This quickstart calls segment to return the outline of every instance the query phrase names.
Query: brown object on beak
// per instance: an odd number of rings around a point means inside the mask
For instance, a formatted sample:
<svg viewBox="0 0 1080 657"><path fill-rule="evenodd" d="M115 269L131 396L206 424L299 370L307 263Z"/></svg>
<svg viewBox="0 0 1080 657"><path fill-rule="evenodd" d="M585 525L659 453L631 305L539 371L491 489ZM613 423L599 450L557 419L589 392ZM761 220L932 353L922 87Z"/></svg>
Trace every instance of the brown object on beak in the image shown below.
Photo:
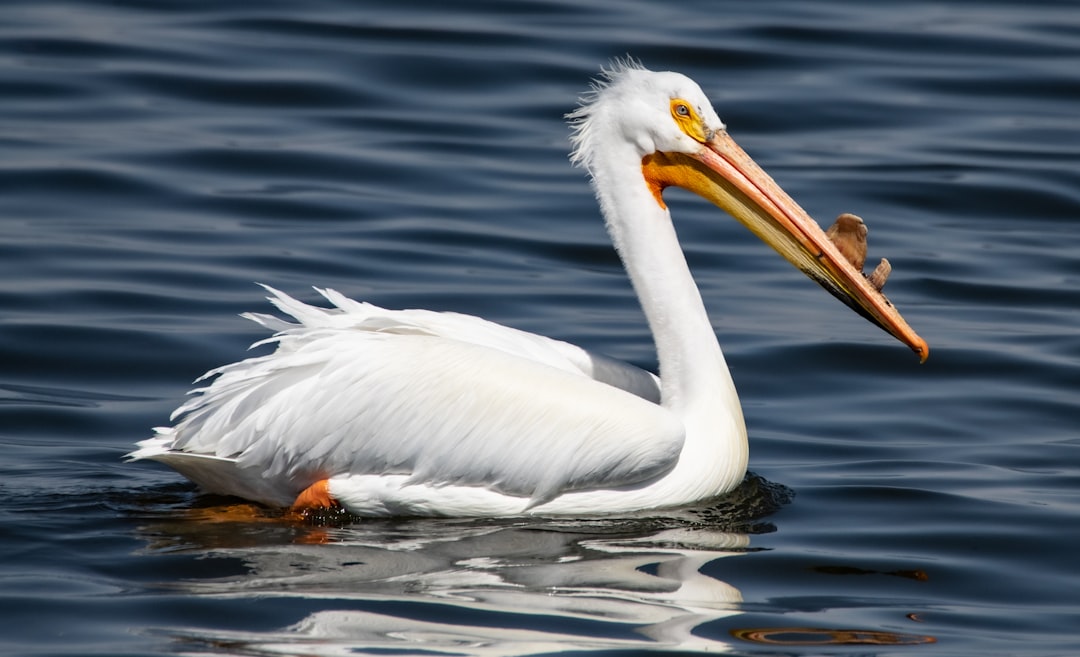
<svg viewBox="0 0 1080 657"><path fill-rule="evenodd" d="M867 228L861 218L848 212L838 216L833 225L826 231L826 235L844 257L853 265L855 269L861 272L866 259L867 247Z"/></svg>
<svg viewBox="0 0 1080 657"><path fill-rule="evenodd" d="M883 258L871 274L867 275L868 282L880 291L883 287L891 271L891 265L887 259Z"/></svg>
<svg viewBox="0 0 1080 657"><path fill-rule="evenodd" d="M855 268L861 272L865 263L867 248L867 238L868 229L861 218L848 212L838 216L835 222L826 232L826 236L830 239L840 252ZM891 265L884 257L873 271L866 276L871 285L880 292L891 272Z"/></svg>

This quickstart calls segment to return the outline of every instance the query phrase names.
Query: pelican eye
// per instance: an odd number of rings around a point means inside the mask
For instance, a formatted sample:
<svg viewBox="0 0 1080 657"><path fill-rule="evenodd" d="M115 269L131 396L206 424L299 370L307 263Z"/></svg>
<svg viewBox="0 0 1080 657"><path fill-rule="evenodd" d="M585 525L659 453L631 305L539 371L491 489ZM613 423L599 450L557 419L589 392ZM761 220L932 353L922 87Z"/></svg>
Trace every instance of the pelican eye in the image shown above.
<svg viewBox="0 0 1080 657"><path fill-rule="evenodd" d="M702 120L689 102L680 98L671 99L670 110L673 118L681 130L687 135L699 142L704 143L707 139L707 133Z"/></svg>

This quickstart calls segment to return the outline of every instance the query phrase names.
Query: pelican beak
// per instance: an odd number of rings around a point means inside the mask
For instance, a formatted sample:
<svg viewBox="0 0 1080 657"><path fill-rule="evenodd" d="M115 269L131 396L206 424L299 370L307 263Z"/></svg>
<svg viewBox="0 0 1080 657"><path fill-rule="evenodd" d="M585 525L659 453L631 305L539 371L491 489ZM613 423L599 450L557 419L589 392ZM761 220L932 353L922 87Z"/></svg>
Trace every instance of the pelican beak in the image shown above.
<svg viewBox="0 0 1080 657"><path fill-rule="evenodd" d="M703 143L699 151L691 154L658 152L644 157L643 172L658 201L662 204L661 191L668 186L678 186L698 194L717 205L738 220L800 270L854 310L910 347L924 363L928 355L928 345L906 322L888 299L844 257L816 222L796 203L723 131L717 131Z"/></svg>

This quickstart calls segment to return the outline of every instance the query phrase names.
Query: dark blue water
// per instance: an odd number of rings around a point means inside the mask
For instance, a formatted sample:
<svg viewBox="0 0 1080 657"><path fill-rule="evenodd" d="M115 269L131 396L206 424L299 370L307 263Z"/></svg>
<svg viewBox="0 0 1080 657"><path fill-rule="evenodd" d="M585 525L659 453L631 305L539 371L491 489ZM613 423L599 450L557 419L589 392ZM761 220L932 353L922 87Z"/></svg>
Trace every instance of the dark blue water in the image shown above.
<svg viewBox="0 0 1080 657"><path fill-rule="evenodd" d="M557 2L253 3L23 0L0 6L0 614L0 653L15 655L271 655L608 653L728 651L743 655L1067 655L1080 644L1080 12L1069 2ZM751 438L752 479L733 498L686 511L628 521L333 521L298 526L262 516L222 518L220 506L162 467L123 464L120 457L181 402L191 380L209 368L240 358L261 332L237 313L266 310L257 280L314 301L313 284L388 306L454 309L568 340L650 367L655 359L644 321L605 236L583 174L569 165L563 116L604 62L627 52L654 69L678 69L702 83L738 141L823 224L844 210L862 215L870 227L871 259L887 256L895 268L886 291L932 348L926 364L813 285L734 222L686 195L671 198L677 225L742 396Z"/></svg>

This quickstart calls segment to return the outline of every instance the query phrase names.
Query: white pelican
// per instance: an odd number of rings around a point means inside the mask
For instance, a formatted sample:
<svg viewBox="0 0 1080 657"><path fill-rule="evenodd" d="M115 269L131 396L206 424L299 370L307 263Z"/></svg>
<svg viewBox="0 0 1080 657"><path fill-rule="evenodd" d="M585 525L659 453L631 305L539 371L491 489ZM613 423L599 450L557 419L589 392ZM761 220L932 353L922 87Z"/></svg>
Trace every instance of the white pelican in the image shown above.
<svg viewBox="0 0 1080 657"><path fill-rule="evenodd" d="M213 380L173 414L176 424L141 442L130 458L163 461L207 490L276 506L339 506L356 515L504 516L526 514L607 514L691 503L727 492L743 481L748 459L747 434L733 381L678 242L661 190L672 185L693 191L724 209L827 290L926 358L929 349L882 294L838 251L817 224L734 142L699 86L681 73L647 71L636 64L620 63L605 74L569 119L573 128L573 161L588 170L608 230L640 300L656 344L661 377L562 342L463 315L416 310L393 311L350 300L331 290L320 291L335 308L312 307L270 288L272 303L298 323L259 314L248 317L278 332L266 341L278 344L273 353L217 368L202 377Z"/></svg>

